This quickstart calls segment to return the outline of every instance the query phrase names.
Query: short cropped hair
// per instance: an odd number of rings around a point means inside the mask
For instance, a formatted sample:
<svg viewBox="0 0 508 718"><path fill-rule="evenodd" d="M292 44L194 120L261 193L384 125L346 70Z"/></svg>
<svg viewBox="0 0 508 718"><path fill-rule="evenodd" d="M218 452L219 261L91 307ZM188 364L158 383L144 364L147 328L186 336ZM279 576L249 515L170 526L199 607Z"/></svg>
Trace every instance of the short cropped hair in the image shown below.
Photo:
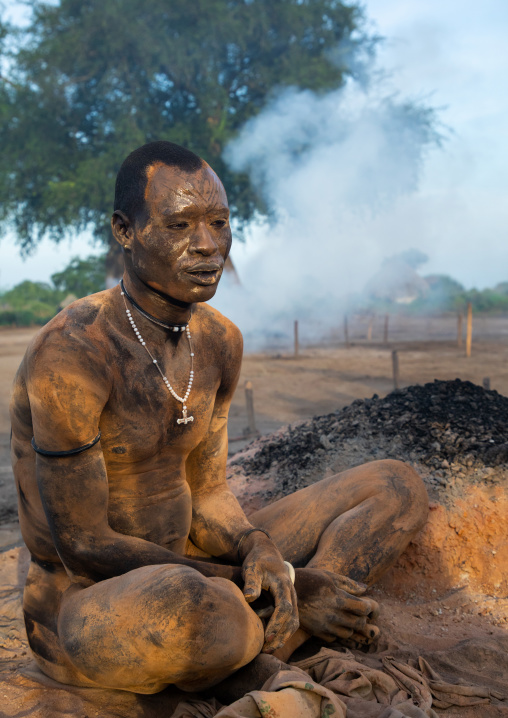
<svg viewBox="0 0 508 718"><path fill-rule="evenodd" d="M160 162L170 166L174 166L188 172L194 172L202 168L204 164L202 159L188 149L168 141L154 141L146 144L133 151L123 162L117 175L115 189L114 211L121 210L132 222L142 213L145 207L145 192L148 179L147 171L150 166Z"/></svg>

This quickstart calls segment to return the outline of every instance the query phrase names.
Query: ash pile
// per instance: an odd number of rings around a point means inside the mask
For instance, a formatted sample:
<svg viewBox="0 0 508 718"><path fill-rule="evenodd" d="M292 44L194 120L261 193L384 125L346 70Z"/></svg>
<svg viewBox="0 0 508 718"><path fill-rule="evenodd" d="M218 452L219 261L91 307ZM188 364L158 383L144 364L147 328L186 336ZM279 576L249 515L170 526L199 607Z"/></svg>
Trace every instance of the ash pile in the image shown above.
<svg viewBox="0 0 508 718"><path fill-rule="evenodd" d="M239 470L249 479L268 480L267 493L268 498L278 498L310 484L323 477L369 461L388 458L403 460L415 467L425 481L430 494L438 494L440 501L458 494L465 484L484 483L508 483L508 398L467 381L457 379L412 386L393 392L382 399L375 395L370 399L357 400L348 406L331 414L315 417L306 422L284 428L275 434L263 438L233 457L230 463L232 471Z"/></svg>

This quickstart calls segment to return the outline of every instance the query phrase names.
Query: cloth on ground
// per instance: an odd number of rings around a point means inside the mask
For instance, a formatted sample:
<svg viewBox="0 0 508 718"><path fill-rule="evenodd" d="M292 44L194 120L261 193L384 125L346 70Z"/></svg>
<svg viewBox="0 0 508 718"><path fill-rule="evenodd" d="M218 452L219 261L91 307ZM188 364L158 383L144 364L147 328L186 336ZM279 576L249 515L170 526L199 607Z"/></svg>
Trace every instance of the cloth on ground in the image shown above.
<svg viewBox="0 0 508 718"><path fill-rule="evenodd" d="M290 670L280 670L268 680L259 691L251 691L242 698L229 706L218 709L207 701L191 700L180 704L171 718L325 718L335 718L439 718L432 706L440 709L487 704L504 700L505 696L486 687L448 683L421 657L416 666L396 660L392 657L369 658L369 663L379 662L379 668L362 662L348 650L338 651L323 647L317 654L293 664Z"/></svg>
<svg viewBox="0 0 508 718"><path fill-rule="evenodd" d="M261 690L252 691L230 705L222 708L215 713L210 711L209 704L193 700L180 705L170 718L331 718L346 718L346 705L330 690L312 681L306 673L295 667L290 670L281 670L267 680Z"/></svg>

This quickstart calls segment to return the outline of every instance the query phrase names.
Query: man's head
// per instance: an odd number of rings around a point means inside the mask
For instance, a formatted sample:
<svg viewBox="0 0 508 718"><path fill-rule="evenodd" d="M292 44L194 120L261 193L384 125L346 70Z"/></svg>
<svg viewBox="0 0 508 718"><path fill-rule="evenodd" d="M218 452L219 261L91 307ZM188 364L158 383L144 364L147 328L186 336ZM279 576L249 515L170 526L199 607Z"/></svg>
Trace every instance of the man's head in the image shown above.
<svg viewBox="0 0 508 718"><path fill-rule="evenodd" d="M195 154L184 148L169 142L152 142L134 151L123 163L117 177L115 197L115 209L112 219L113 234L124 250L126 270L151 288L180 302L190 303L210 299L215 293L231 243L227 198L221 182L211 168Z"/></svg>
<svg viewBox="0 0 508 718"><path fill-rule="evenodd" d="M114 211L121 210L132 222L145 212L145 193L148 180L147 170L154 164L164 164L169 167L175 167L184 172L193 173L203 168L205 164L201 158L189 150L176 144L166 141L156 141L144 145L133 151L123 162L117 175L115 189Z"/></svg>

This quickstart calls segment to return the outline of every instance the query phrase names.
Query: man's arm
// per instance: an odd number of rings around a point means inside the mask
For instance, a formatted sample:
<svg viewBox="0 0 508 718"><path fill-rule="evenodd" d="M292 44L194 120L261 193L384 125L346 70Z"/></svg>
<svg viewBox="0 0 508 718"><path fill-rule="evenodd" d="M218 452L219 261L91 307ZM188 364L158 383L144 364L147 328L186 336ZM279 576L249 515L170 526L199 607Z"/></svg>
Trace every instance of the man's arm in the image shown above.
<svg viewBox="0 0 508 718"><path fill-rule="evenodd" d="M266 638L264 651L272 651L282 646L298 627L297 598L281 555L275 545L264 533L257 531L250 533L242 543L240 557L238 551L240 539L252 527L226 482L226 467L228 448L227 421L230 404L239 378L242 354L242 339L239 330L228 322L228 338L229 356L222 370L222 380L217 393L212 417L207 435L189 456L186 465L186 475L192 494L193 516L191 530L191 538L195 545L213 556L232 562L243 561L242 570L245 583L243 589L246 600L252 602L260 596L262 589L271 592L275 605L275 610L265 632Z"/></svg>
<svg viewBox="0 0 508 718"><path fill-rule="evenodd" d="M86 585L122 574L139 567L158 564L181 564L194 568L207 577L219 576L233 580L239 587L243 585L240 569L230 566L199 561L185 558L147 540L115 532L109 525L107 516L108 486L106 471L100 443L85 453L66 458L49 458L37 455L37 478L42 501L57 551L68 572L74 580Z"/></svg>
<svg viewBox="0 0 508 718"><path fill-rule="evenodd" d="M228 354L223 360L224 365L221 369L221 382L217 392L212 416L207 433L202 441L189 455L186 464L186 476L192 492L193 517L190 536L195 545L213 556L235 563L238 561L237 548L241 536L252 527L226 481L226 467L228 452L227 420L230 406L239 378L242 358L243 342L240 331L230 322L223 319L226 323L226 331ZM264 535L256 531L260 542Z"/></svg>
<svg viewBox="0 0 508 718"><path fill-rule="evenodd" d="M106 468L101 446L98 442L93 448L74 456L57 458L37 455L36 468L39 490L56 549L69 574L77 581L85 585L125 573L137 567L156 564L183 564L194 568L204 575L228 578L241 586L243 582L239 568L186 559L149 541L115 532L109 525L107 511L109 494ZM36 446L49 451L66 451L89 443L98 433L100 416L109 397L111 386L107 358L92 343L75 336L63 336L55 332L34 349L27 363L28 370L27 383Z"/></svg>

